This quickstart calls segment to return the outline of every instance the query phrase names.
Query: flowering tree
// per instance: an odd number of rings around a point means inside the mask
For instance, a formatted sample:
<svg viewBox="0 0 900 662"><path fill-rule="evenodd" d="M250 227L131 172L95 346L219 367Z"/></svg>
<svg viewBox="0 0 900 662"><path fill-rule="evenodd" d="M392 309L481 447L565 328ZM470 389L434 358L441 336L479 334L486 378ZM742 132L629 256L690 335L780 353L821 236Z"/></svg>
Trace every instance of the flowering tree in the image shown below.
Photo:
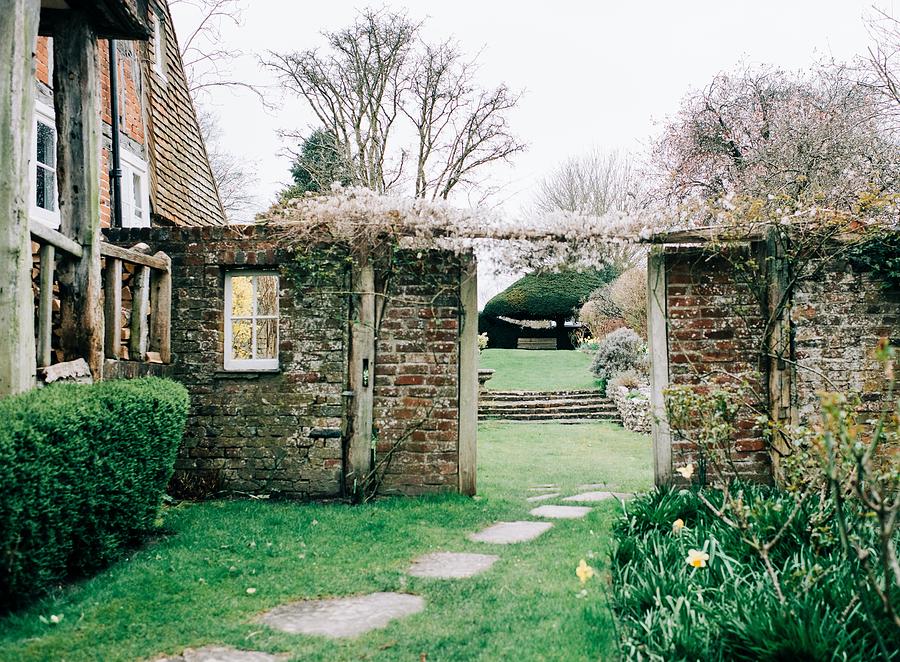
<svg viewBox="0 0 900 662"><path fill-rule="evenodd" d="M884 130L885 112L866 86L853 79L845 66L820 65L807 74L793 75L771 67L747 68L717 75L707 87L686 97L678 114L667 127L654 150L660 175L658 197L668 202L681 203L692 200L715 200L731 194L775 201L780 208L815 205L850 211L865 193L876 196L896 189L900 176L897 145Z"/></svg>

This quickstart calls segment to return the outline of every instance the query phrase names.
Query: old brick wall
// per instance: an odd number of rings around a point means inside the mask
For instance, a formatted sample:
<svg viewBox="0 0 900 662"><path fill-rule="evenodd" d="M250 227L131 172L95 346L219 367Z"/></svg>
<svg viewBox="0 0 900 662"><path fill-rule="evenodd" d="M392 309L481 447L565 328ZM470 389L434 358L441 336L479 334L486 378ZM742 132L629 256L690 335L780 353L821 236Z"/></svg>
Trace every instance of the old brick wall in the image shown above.
<svg viewBox="0 0 900 662"><path fill-rule="evenodd" d="M171 255L173 267L173 304L172 325L173 377L187 386L191 396L191 411L186 435L176 466L175 486L183 491L201 493L222 490L230 492L271 493L297 498L338 496L341 489L342 456L341 429L347 320L346 297L297 287L281 276L279 339L280 372L224 372L224 272L244 268L277 270L281 256L272 240L252 229L241 232L227 228L175 228L169 229L108 231L111 241L127 246L142 241Z"/></svg>
<svg viewBox="0 0 900 662"><path fill-rule="evenodd" d="M711 255L698 249L670 247L666 253L669 371L670 385L694 385L700 388L718 385L743 389L748 405L742 409L731 454L740 477L766 482L771 478L771 466L762 431L755 421L756 411L763 411L767 403L757 396L766 394L766 377L760 370L759 350L764 322L758 301L747 287L735 277L730 260L720 255ZM697 448L694 444L672 434L672 459L676 467L695 461Z"/></svg>
<svg viewBox="0 0 900 662"><path fill-rule="evenodd" d="M170 255L173 263L172 376L188 386L192 403L188 429L176 467L175 488L200 494L215 491L276 494L296 498L332 497L340 495L344 455L343 422L349 340L349 274L332 283L296 284L294 275L280 274L279 373L241 373L224 371L224 275L239 268L280 270L290 259L260 227L106 230L110 241L127 247L141 241ZM377 435L376 460L385 471L382 493L416 494L458 490L459 295L460 261L450 256L428 255L407 265L393 277L377 341L374 374L374 425Z"/></svg>
<svg viewBox="0 0 900 662"><path fill-rule="evenodd" d="M377 433L376 462L384 458L399 439L403 442L390 459L382 491L410 494L457 491L458 481L459 305L460 264L456 258L429 255L415 270L399 274L394 278L377 341L374 398L374 416Z"/></svg>
<svg viewBox="0 0 900 662"><path fill-rule="evenodd" d="M861 396L863 410L874 416L881 412L885 387L883 366L874 358L874 348L881 337L900 342L900 291L885 289L867 273L855 272L845 260L835 259L813 278L804 279L797 285L791 311L795 356L797 363L794 380L795 397L800 421L807 421L816 414L819 391L837 391Z"/></svg>

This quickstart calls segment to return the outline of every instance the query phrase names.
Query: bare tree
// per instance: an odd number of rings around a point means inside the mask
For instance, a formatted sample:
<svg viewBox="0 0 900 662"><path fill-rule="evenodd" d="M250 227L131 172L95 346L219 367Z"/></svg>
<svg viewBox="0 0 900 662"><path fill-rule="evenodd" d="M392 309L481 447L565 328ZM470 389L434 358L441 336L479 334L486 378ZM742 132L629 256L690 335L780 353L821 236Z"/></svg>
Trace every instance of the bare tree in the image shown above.
<svg viewBox="0 0 900 662"><path fill-rule="evenodd" d="M639 207L643 197L642 180L634 159L631 155L617 150L609 151L595 149L585 154L569 158L561 164L539 184L534 204L539 211L548 212L559 210L577 212L600 216L613 211L629 212Z"/></svg>
<svg viewBox="0 0 900 662"><path fill-rule="evenodd" d="M644 207L646 195L641 171L632 155L618 150L608 151L595 149L583 155L571 157L562 163L539 183L533 204L537 212L548 213L556 211L565 211L597 216L603 216L612 212L633 213ZM633 266L644 251L632 245L611 245L607 248L609 261L621 271Z"/></svg>
<svg viewBox="0 0 900 662"><path fill-rule="evenodd" d="M206 148L211 169L216 182L221 202L229 221L249 221L249 218L244 218L257 202L252 192L254 186L258 181L246 160L224 148L222 144L222 132L217 118L210 110L198 109L198 123Z"/></svg>
<svg viewBox="0 0 900 662"><path fill-rule="evenodd" d="M510 133L506 116L516 105L519 98L503 85L488 91L479 88L474 81L474 64L465 60L455 42L449 41L434 45L419 40L421 24L413 21L404 12L365 9L349 28L324 34L329 49L323 52L314 49L293 53L271 53L266 65L278 75L283 84L306 101L324 130L335 136L344 162L351 164L352 182L382 192L404 181L404 168L411 154L415 155L414 194L418 197L447 198L457 186L477 184L472 172L492 162L507 159L524 148ZM405 117L411 122L417 144L394 147L394 136L404 134L397 121ZM288 135L304 139L302 133Z"/></svg>
<svg viewBox="0 0 900 662"><path fill-rule="evenodd" d="M240 80L233 75L231 67L237 59L245 54L241 51L225 45L222 29L226 26L239 27L242 23L242 13L245 0L170 0L170 4L183 20L179 23L185 27L180 33L179 46L189 89L195 102L202 96L218 88L239 88L255 93L265 104L265 98L259 86Z"/></svg>
<svg viewBox="0 0 900 662"><path fill-rule="evenodd" d="M865 71L868 75L863 76L863 81L877 91L886 106L885 112L891 119L891 128L895 130L900 129L900 20L885 11L875 7L867 22L868 29L874 44L868 48Z"/></svg>
<svg viewBox="0 0 900 662"><path fill-rule="evenodd" d="M203 102L209 100L209 93L218 88L239 88L251 91L263 98L259 89L253 85L232 78L231 65L243 53L224 46L222 31L224 25L240 26L244 0L171 0L169 5L177 10L181 4L183 21L178 22L182 33L179 46L189 90L197 110L198 125L205 144L210 165L227 218L231 221L246 221L251 219L243 218L256 202L252 190L257 180L246 160L230 151L223 145L221 128L217 117Z"/></svg>

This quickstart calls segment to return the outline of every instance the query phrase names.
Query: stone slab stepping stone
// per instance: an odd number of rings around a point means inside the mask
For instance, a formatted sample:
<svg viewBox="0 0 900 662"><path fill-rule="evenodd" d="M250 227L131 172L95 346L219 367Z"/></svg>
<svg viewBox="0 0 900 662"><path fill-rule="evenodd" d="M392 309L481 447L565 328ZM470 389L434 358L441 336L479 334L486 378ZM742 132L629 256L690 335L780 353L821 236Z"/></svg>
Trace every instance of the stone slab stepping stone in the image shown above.
<svg viewBox="0 0 900 662"><path fill-rule="evenodd" d="M616 499L620 499L631 498L631 494L600 491L591 491L567 497L561 500L568 502L597 502L615 498Z"/></svg>
<svg viewBox="0 0 900 662"><path fill-rule="evenodd" d="M387 626L391 620L421 612L426 607L424 598L411 594L388 592L378 592L366 595L342 598L301 601L280 606L264 614L259 620L272 628L293 634L319 635L333 638L354 637L369 631Z"/></svg>
<svg viewBox="0 0 900 662"><path fill-rule="evenodd" d="M197 649L186 649L178 656L159 659L155 662L278 662L286 659L288 655L277 655L263 652L242 650L221 646L207 646Z"/></svg>
<svg viewBox="0 0 900 662"><path fill-rule="evenodd" d="M573 519L585 517L592 509L590 507L545 505L530 510L530 514L537 517L541 517L557 519Z"/></svg>
<svg viewBox="0 0 900 662"><path fill-rule="evenodd" d="M500 557L494 555L446 552L438 552L425 555L415 559L408 572L411 576L445 579L452 579L467 578L488 570Z"/></svg>
<svg viewBox="0 0 900 662"><path fill-rule="evenodd" d="M583 490L600 490L608 487L608 484L595 483L593 484L587 484L579 485L576 489Z"/></svg>
<svg viewBox="0 0 900 662"><path fill-rule="evenodd" d="M538 485L529 487L527 491L546 491L550 490L550 491L559 489L559 485L546 484Z"/></svg>
<svg viewBox="0 0 900 662"><path fill-rule="evenodd" d="M541 494L529 497L526 500L529 502L533 502L545 500L555 498L560 496L561 492L551 492L553 493Z"/></svg>
<svg viewBox="0 0 900 662"><path fill-rule="evenodd" d="M536 538L552 527L551 523L545 522L523 521L499 522L486 528L479 532L469 535L469 540L497 544L509 544L528 541Z"/></svg>

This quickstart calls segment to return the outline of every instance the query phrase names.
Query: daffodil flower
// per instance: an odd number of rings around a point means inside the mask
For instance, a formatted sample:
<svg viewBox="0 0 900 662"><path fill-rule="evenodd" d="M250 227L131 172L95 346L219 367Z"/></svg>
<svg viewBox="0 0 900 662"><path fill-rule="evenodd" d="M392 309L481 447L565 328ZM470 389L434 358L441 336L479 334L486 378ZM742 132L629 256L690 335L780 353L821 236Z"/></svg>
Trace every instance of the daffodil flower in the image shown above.
<svg viewBox="0 0 900 662"><path fill-rule="evenodd" d="M694 467L692 463L690 463L685 466L677 468L676 470L684 479L689 480L691 479L694 473Z"/></svg>
<svg viewBox="0 0 900 662"><path fill-rule="evenodd" d="M680 517L674 521L672 526L672 530L674 534L679 534L685 526L684 522Z"/></svg>
<svg viewBox="0 0 900 662"><path fill-rule="evenodd" d="M583 586L589 579L591 579L595 574L595 570L590 566L586 562L583 558L576 569L576 574L580 581Z"/></svg>
<svg viewBox="0 0 900 662"><path fill-rule="evenodd" d="M690 549L686 558L686 563L695 568L705 568L710 557L709 554L701 550Z"/></svg>

